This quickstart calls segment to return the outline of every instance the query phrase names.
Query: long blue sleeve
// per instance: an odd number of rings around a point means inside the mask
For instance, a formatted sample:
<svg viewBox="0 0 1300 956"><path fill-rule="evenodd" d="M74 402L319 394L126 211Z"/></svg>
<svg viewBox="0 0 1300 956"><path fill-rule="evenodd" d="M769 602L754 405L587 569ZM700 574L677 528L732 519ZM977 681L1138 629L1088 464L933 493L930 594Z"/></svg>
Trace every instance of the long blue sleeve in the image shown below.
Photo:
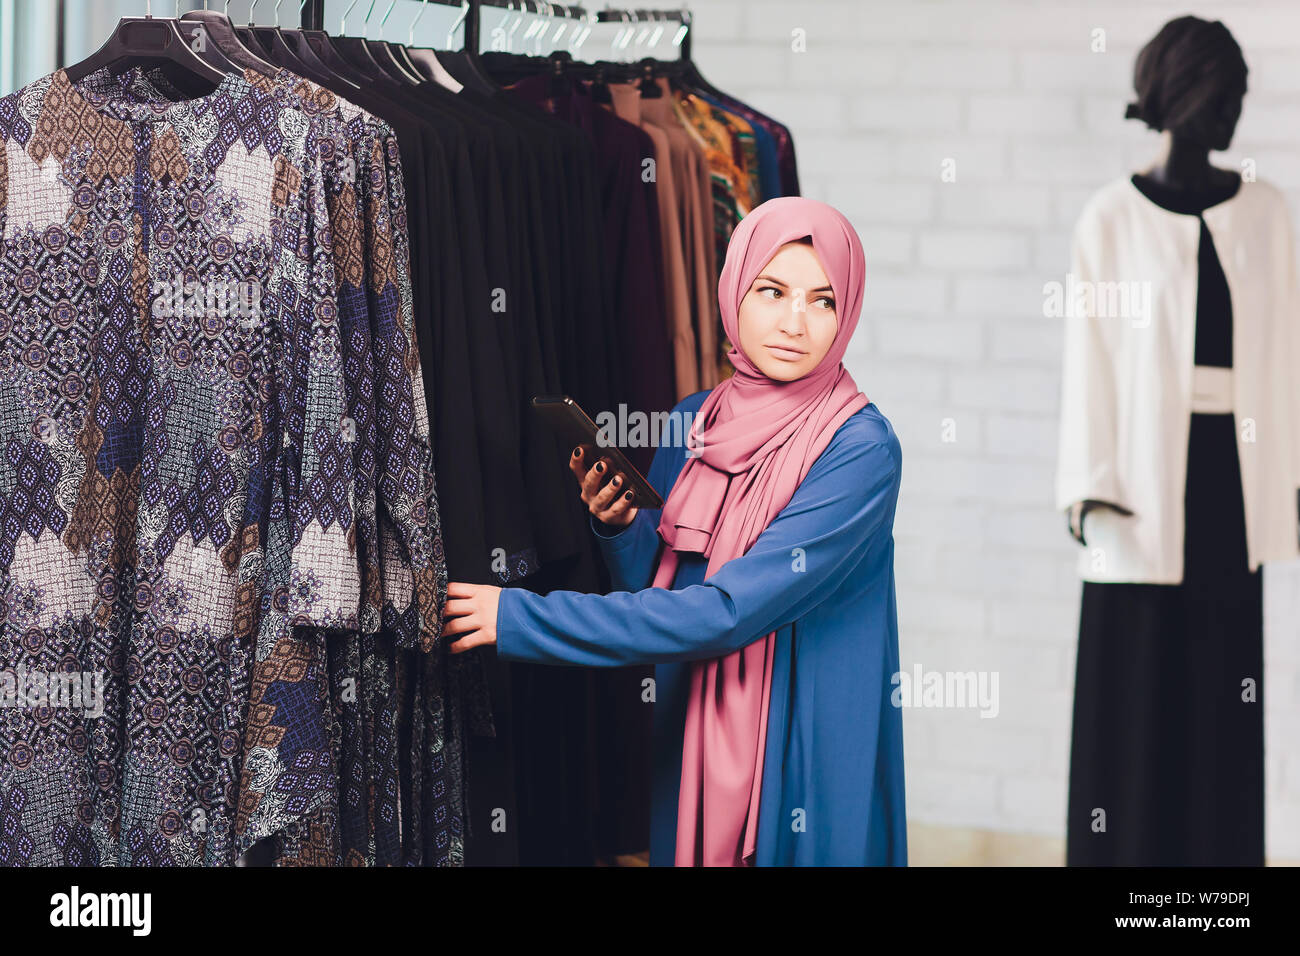
<svg viewBox="0 0 1300 956"><path fill-rule="evenodd" d="M589 522L597 539L615 591L638 591L650 585L660 540L656 530L661 514L659 508L652 511L639 509L632 523L612 534L592 515Z"/></svg>
<svg viewBox="0 0 1300 956"><path fill-rule="evenodd" d="M620 591L638 591L650 586L660 543L657 529L662 510L639 508L633 521L626 527L613 532L593 516L589 516L590 525L596 537L610 575L613 589ZM684 464L682 448L670 445L661 445L656 451L646 480L665 500L676 475L669 475L669 469L675 466L679 471ZM678 405L674 413L685 407L698 406L705 393L696 393Z"/></svg>
<svg viewBox="0 0 1300 956"><path fill-rule="evenodd" d="M869 548L889 546L888 526L897 500L899 464L888 440L867 439L846 429L841 431L814 464L786 508L771 522L747 554L728 562L704 583L673 590L654 588L597 595L558 591L542 596L516 588L500 594L497 625L498 653L505 658L539 663L602 666L685 661L721 657L806 614L841 585ZM645 533L655 534L652 524L638 520L614 538L634 532L627 549L644 551Z"/></svg>

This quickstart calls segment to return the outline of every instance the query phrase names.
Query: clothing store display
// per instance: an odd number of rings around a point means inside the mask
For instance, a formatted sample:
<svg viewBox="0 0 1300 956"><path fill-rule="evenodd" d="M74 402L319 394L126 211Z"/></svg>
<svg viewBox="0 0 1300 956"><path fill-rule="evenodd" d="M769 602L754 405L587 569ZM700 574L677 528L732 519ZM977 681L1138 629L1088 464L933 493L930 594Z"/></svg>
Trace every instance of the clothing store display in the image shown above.
<svg viewBox="0 0 1300 956"><path fill-rule="evenodd" d="M1090 511L1086 520L1088 548L1079 551L1078 571L1083 580L1176 585L1183 579L1184 499L1195 365L1230 364L1240 477L1245 504L1248 568L1255 571L1263 563L1297 556L1297 490L1300 486L1300 363L1300 332L1293 318L1298 304L1292 231L1283 197L1275 187L1260 181L1242 182L1238 191L1194 215L1163 208L1126 177L1102 188L1087 204L1076 227L1070 279L1061 303L1066 322L1056 506L1061 510L1087 498L1117 504L1134 512L1130 517L1102 507ZM1196 325L1200 239L1208 235L1231 300L1232 324L1202 345Z"/></svg>
<svg viewBox="0 0 1300 956"><path fill-rule="evenodd" d="M1205 220L1236 193L1238 187L1181 192L1136 175L1130 185L1166 213L1201 222L1195 286L1193 403L1187 435L1185 493L1177 496L1184 528L1180 584L1084 580L1075 684L1067 836L1067 865L1262 866L1264 861L1263 573L1248 560L1248 496L1244 496L1237 437L1242 419L1235 405L1240 369L1233 366L1242 328L1249 326L1229 285L1233 270L1221 268L1215 251L1235 248L1214 237ZM1099 508L1084 519L1089 548L1098 540L1093 522L1107 511Z"/></svg>
<svg viewBox="0 0 1300 956"><path fill-rule="evenodd" d="M652 718L640 698L648 667L598 672L447 653L439 628L448 579L533 592L606 592L611 576L564 466L568 453L527 407L533 395L569 394L593 412L654 415L714 379L706 352L718 343L711 170L672 102L693 93L671 61L649 69L649 84L672 95L642 100L638 87L617 81L618 108L594 97L591 64L576 63L558 81L545 58L423 51L312 30L244 29L209 10L173 22L188 41L202 23L209 32L193 77L155 59L45 77L0 100L0 365L13 387L0 403L4 617L0 672L104 674L104 712L0 710L0 864L585 865L649 847ZM776 125L736 102L709 102L711 124L737 130L728 162L745 162L747 202L777 187ZM255 315L225 314L223 293L256 289ZM643 443L625 450L647 470L655 449Z"/></svg>

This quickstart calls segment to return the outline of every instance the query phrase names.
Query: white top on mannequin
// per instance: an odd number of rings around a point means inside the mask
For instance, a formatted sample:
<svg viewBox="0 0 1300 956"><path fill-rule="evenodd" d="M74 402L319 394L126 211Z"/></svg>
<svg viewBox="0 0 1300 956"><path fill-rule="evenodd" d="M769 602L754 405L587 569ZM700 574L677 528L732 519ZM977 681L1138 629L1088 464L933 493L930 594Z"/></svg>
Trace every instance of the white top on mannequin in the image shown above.
<svg viewBox="0 0 1300 956"><path fill-rule="evenodd" d="M1172 212L1151 201L1126 176L1103 187L1087 202L1074 231L1071 273L1063 294L1065 333L1056 504L1059 511L1087 498L1116 503L1133 511L1130 517L1104 507L1090 510L1077 568L1082 578L1093 581L1178 584L1183 576L1184 500L1193 382L1200 221L1196 215ZM1300 303L1292 228L1283 194L1269 183L1244 181L1236 194L1202 212L1228 283L1233 313L1232 398L1242 479L1249 567L1297 557L1297 490L1300 486Z"/></svg>

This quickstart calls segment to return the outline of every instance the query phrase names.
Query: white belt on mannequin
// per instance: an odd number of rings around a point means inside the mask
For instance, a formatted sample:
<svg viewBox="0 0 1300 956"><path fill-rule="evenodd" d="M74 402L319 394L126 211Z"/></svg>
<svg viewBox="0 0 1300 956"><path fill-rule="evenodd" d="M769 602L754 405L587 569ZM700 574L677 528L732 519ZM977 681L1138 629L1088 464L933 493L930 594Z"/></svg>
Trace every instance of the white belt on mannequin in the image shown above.
<svg viewBox="0 0 1300 956"><path fill-rule="evenodd" d="M1233 413L1233 380L1231 368L1212 366L1194 365L1193 370L1191 411L1195 413Z"/></svg>

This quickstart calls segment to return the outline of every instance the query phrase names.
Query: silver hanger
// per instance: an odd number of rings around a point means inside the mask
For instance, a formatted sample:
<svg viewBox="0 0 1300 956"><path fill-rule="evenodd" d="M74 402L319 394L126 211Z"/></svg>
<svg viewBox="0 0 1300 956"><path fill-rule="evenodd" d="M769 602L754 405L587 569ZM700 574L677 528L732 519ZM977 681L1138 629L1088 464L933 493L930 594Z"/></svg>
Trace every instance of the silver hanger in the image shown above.
<svg viewBox="0 0 1300 956"><path fill-rule="evenodd" d="M339 35L342 36L346 34L346 20L359 1L360 0L352 0L352 2L346 9L341 17L340 24Z"/></svg>
<svg viewBox="0 0 1300 956"><path fill-rule="evenodd" d="M454 39L454 35L458 27L465 23L470 7L468 0L463 0L461 12L452 25L447 36L447 47L451 49ZM468 51L472 53L476 53L479 51Z"/></svg>
<svg viewBox="0 0 1300 956"><path fill-rule="evenodd" d="M423 0L420 6L416 16L411 23L408 30L408 46L414 46L414 31L416 26L424 14L427 8L428 0Z"/></svg>
<svg viewBox="0 0 1300 956"><path fill-rule="evenodd" d="M396 5L397 0L390 0L389 6L385 12L378 25L379 29L379 33L378 40L382 41L386 23L393 10Z"/></svg>

